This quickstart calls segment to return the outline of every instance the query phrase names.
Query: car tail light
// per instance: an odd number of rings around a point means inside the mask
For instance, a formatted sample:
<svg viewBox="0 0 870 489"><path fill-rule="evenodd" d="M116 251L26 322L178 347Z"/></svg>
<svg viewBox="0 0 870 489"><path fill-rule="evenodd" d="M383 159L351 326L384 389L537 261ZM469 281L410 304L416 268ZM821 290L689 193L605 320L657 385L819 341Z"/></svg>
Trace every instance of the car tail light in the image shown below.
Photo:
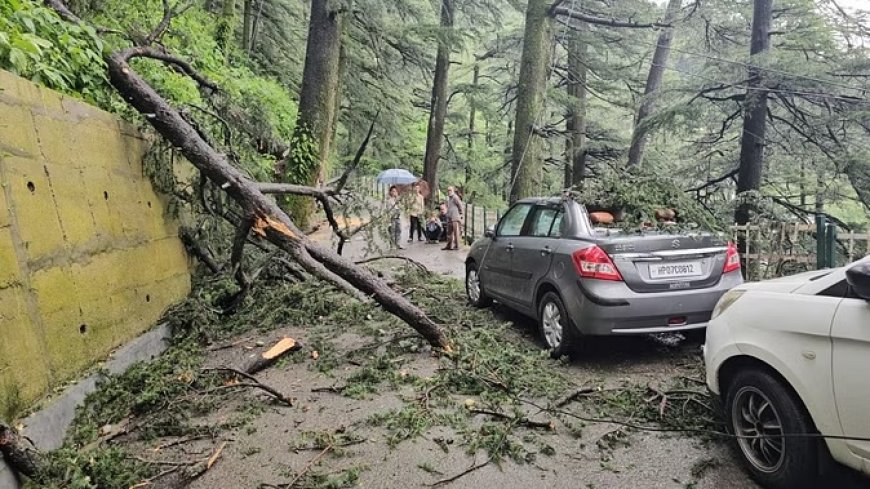
<svg viewBox="0 0 870 489"><path fill-rule="evenodd" d="M611 259L604 250L597 246L593 246L575 251L572 255L573 262L576 270L580 277L603 280L619 281L623 281L622 277Z"/></svg>
<svg viewBox="0 0 870 489"><path fill-rule="evenodd" d="M725 263L723 269L723 273L726 273L739 270L741 269L740 258L736 245L733 242L729 241L727 247Z"/></svg>

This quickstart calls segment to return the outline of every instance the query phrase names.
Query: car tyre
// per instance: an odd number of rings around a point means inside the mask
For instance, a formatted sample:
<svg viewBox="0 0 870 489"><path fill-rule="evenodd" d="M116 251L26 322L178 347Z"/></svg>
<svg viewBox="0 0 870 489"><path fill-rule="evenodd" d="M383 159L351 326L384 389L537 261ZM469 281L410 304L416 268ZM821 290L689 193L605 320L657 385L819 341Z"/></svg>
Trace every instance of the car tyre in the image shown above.
<svg viewBox="0 0 870 489"><path fill-rule="evenodd" d="M465 281L467 298L469 303L473 306L479 308L483 308L492 304L492 299L486 294L477 266L473 261L466 265L466 277Z"/></svg>
<svg viewBox="0 0 870 489"><path fill-rule="evenodd" d="M790 389L777 378L763 370L753 369L739 372L728 386L724 410L729 431L744 438L735 438L735 448L741 460L753 478L766 488L779 489L802 489L815 487L819 474L819 446L817 437L801 437L770 438L778 434L817 433L803 406ZM767 438L746 438L762 432L767 433Z"/></svg>
<svg viewBox="0 0 870 489"><path fill-rule="evenodd" d="M552 357L557 359L566 356L572 356L577 352L578 342L578 334L561 298L557 293L551 291L544 294L539 304L538 311L539 332L544 344L549 350Z"/></svg>

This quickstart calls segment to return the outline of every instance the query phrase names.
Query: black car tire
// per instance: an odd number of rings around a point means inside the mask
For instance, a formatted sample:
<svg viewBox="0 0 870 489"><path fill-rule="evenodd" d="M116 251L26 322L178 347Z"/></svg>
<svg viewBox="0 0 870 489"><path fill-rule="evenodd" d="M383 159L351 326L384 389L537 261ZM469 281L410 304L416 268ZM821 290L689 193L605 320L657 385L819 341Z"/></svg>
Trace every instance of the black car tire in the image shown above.
<svg viewBox="0 0 870 489"><path fill-rule="evenodd" d="M489 307L492 303L492 298L487 295L484 288L477 266L473 261L466 264L466 276L465 280L466 294L469 304L475 307L480 308ZM473 284L471 282L472 274L476 277L476 280L478 291L476 300L472 291Z"/></svg>
<svg viewBox="0 0 870 489"><path fill-rule="evenodd" d="M578 334L573 322L568 314L561 297L556 293L551 291L544 294L538 306L538 320L539 332L541 339L550 352L552 358L560 358L564 356L572 356L576 354L579 341ZM548 311L551 304L558 312L558 321L561 327L561 342L554 346L548 338L547 325L545 324L552 309Z"/></svg>
<svg viewBox="0 0 870 489"><path fill-rule="evenodd" d="M761 424L779 425L779 434L808 434L817 433L806 410L794 394L779 378L761 369L748 369L738 373L727 387L724 409L728 429L732 434L739 435L746 432L740 428L753 423L757 426ZM812 437L798 437L768 438L767 454L776 454L774 442L779 442L781 450L776 462L765 463L766 458L761 442L751 438L735 438L733 444L741 460L753 478L766 488L777 489L807 489L816 487L819 475L819 439ZM735 419L735 413L743 413L740 417ZM749 405L752 397L757 401ZM763 407L765 402L769 402L769 407ZM769 429L768 433L778 432ZM756 406L752 410L747 406Z"/></svg>

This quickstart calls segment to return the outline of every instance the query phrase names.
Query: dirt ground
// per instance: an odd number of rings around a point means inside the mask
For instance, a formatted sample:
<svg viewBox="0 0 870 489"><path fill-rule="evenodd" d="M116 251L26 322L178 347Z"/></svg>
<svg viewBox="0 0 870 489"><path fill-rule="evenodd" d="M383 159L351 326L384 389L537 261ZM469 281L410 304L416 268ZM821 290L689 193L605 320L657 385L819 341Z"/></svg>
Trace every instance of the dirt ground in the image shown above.
<svg viewBox="0 0 870 489"><path fill-rule="evenodd" d="M420 435L391 446L390 439L396 431L370 422L373 416L401 408L421 394L410 386L399 386L352 399L335 390L336 386L348 386L347 379L360 371L362 365L349 359L352 352L369 347L372 338L347 331L332 342L339 364L325 374L311 367L317 360L305 349L302 358L261 372L258 378L296 400L292 408L259 402L255 408L229 404L202 422L222 422L244 409L250 409L249 422L216 440L202 440L162 450L163 457L206 456L226 441L218 462L191 484L191 488L352 487L383 488L429 487L524 488L758 488L742 471L728 445L720 439L625 429L611 423L572 423L563 417L551 418L528 406L523 408L525 417L550 423L550 429L527 428L524 443L540 448L527 455L524 464L509 460L488 464L486 451L479 450L471 456L461 442L463 434L444 426L429 427ZM656 385L664 379L699 376L700 345L676 335L669 337L641 337L598 340L577 360L552 367L575 385L596 385L605 388L626 385ZM435 272L462 280L465 251L442 251L440 246L415 242L399 253L420 262ZM256 345L267 345L285 335L308 343L310 330L289 326L261 336L248 336L233 347L212 352L205 364L214 366L237 364ZM403 373L424 378L435 374L440 360L424 351L394 359ZM536 342L533 322L496 306L491 313L514 324L507 333L529 344ZM347 257L362 259L364 243L355 241L347 245ZM476 400L456 398L458 405ZM331 433L328 439L317 438L322 433ZM469 471L451 482L446 480Z"/></svg>

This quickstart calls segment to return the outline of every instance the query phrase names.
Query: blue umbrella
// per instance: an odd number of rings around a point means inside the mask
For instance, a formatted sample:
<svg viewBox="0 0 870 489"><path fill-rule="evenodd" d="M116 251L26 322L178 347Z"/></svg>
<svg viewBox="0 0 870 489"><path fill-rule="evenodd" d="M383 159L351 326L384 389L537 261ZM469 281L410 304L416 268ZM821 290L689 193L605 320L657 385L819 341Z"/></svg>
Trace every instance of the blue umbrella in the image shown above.
<svg viewBox="0 0 870 489"><path fill-rule="evenodd" d="M392 168L394 169L383 170L377 177L377 181L380 183L390 185L407 185L419 181L417 177L405 169L400 169Z"/></svg>

